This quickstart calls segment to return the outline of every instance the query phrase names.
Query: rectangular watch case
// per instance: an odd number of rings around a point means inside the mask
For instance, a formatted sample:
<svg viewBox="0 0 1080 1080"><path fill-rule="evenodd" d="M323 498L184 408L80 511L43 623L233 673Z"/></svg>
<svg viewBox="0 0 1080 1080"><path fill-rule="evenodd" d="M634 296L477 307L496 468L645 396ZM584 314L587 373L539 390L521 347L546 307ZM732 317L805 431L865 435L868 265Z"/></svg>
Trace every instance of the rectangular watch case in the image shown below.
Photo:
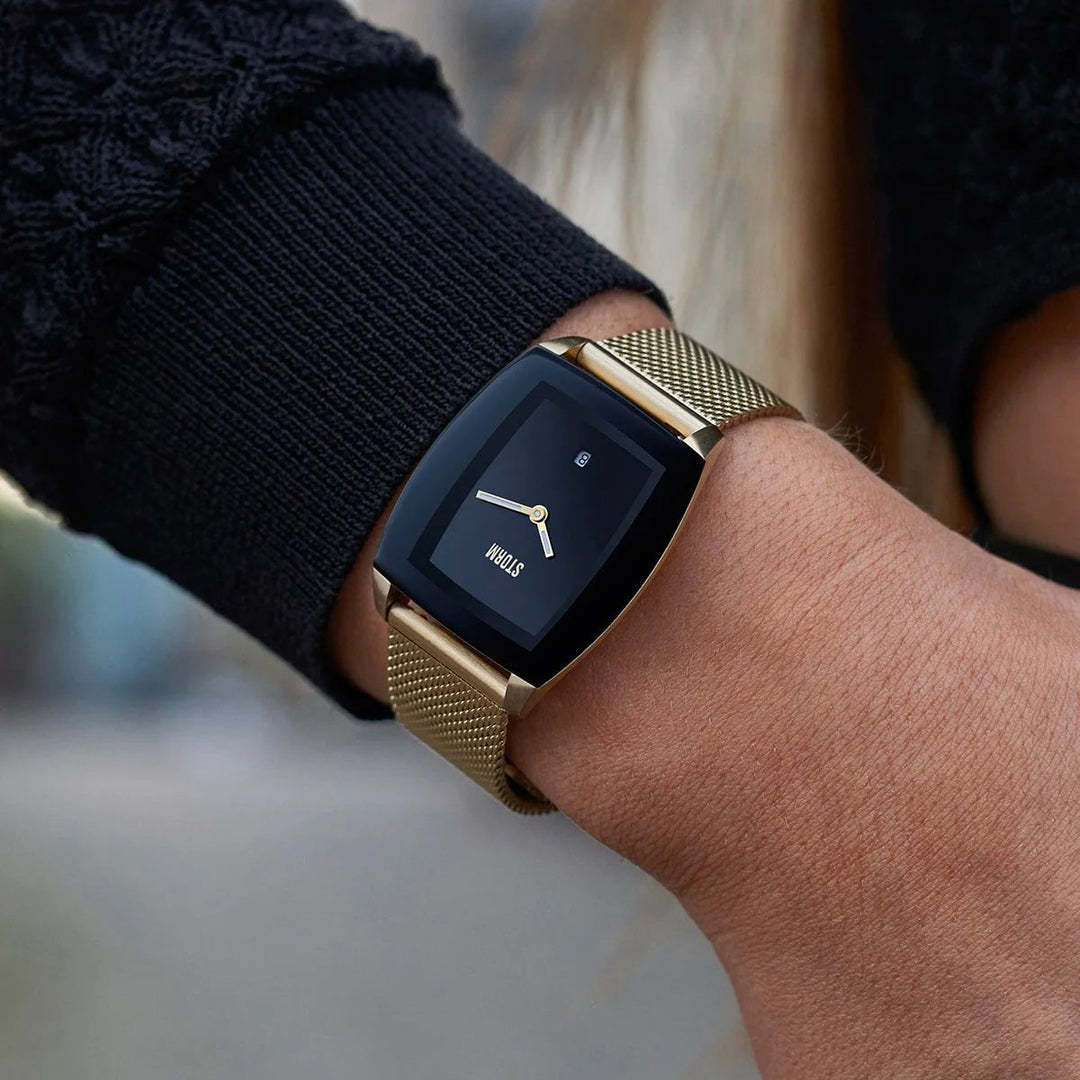
<svg viewBox="0 0 1080 1080"><path fill-rule="evenodd" d="M701 452L592 374L544 346L536 346L515 360L473 398L438 437L412 474L387 522L375 561L376 574L429 617L494 664L536 688L549 682L598 640L634 598L665 553L686 514L706 464ZM459 509L466 503L484 472L544 402L568 418L584 417L603 442L625 456L628 468L648 470L647 479L619 527L598 538L593 551L585 540L562 557L580 560L581 577L569 596L544 597L542 625L528 625L478 598L437 565L434 555ZM568 458L581 469L589 467L590 452L585 448Z"/></svg>

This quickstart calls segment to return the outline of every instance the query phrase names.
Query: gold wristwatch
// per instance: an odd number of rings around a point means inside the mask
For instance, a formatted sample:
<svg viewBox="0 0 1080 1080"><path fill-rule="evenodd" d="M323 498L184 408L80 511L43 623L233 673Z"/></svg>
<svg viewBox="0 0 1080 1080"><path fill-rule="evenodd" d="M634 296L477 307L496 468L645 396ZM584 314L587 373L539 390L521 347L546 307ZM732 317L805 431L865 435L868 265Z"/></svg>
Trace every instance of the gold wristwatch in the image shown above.
<svg viewBox="0 0 1080 1080"><path fill-rule="evenodd" d="M554 806L505 756L508 718L526 713L549 687L603 636L635 598L664 557L693 501L708 463L727 429L750 420L775 416L800 418L797 410L691 338L671 329L648 329L599 341L566 337L534 346L498 373L445 428L419 463L389 517L375 560L374 585L377 608L389 624L389 686L394 712L408 729L510 808L523 814L550 811Z"/></svg>

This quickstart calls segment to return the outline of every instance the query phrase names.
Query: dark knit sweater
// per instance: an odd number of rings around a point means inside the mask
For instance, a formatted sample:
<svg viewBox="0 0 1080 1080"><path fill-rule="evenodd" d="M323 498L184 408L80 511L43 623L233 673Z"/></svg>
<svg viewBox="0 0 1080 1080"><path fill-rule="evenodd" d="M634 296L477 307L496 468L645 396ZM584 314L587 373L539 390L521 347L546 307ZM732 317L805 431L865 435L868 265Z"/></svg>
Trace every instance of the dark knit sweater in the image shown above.
<svg viewBox="0 0 1080 1080"><path fill-rule="evenodd" d="M570 306L615 285L653 292L651 285L485 158L460 135L436 65L409 42L356 21L332 0L0 0L0 467L68 522L157 568L268 645L321 687L359 711L366 706L335 679L322 650L328 613L360 546L385 502L435 434L486 379ZM1080 152L1074 70L1080 27L1063 4L982 0L951 5L948 18L929 0L866 0L851 28L865 72L885 213L890 294L896 327L932 404L962 437L978 344L997 323L1080 276L1080 259L1071 252Z"/></svg>
<svg viewBox="0 0 1080 1080"><path fill-rule="evenodd" d="M310 679L360 712L371 706L337 680L323 650L327 617L345 576L379 512L435 434L488 377L574 304L614 286L651 290L651 285L484 157L462 137L436 65L410 43L357 22L332 0L234 0L206 3L45 0L1 9L0 136L0 466L75 528L100 534L121 552L158 569L269 646Z"/></svg>
<svg viewBox="0 0 1080 1080"><path fill-rule="evenodd" d="M1052 0L849 0L847 11L853 58L862 82L879 196L888 305L895 334L933 411L952 433L968 491L983 516L971 466L971 411L984 343L1003 323L1032 312L1046 296L1080 283L1080 5Z"/></svg>

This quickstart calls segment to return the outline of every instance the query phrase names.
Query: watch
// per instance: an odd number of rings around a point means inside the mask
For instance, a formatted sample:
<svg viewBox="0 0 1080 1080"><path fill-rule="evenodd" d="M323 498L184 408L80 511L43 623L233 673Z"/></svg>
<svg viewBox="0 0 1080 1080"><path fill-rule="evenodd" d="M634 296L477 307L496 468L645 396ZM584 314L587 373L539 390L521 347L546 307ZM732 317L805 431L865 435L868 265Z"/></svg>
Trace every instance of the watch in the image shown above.
<svg viewBox="0 0 1080 1080"><path fill-rule="evenodd" d="M634 600L671 546L725 430L752 419L777 416L800 418L799 411L686 335L669 329L648 329L597 341L572 336L538 344L507 365L451 420L419 462L388 518L374 562L375 604L389 625L388 675L392 708L403 725L509 807L524 814L551 811L552 803L505 757L508 718L523 714L605 634Z"/></svg>

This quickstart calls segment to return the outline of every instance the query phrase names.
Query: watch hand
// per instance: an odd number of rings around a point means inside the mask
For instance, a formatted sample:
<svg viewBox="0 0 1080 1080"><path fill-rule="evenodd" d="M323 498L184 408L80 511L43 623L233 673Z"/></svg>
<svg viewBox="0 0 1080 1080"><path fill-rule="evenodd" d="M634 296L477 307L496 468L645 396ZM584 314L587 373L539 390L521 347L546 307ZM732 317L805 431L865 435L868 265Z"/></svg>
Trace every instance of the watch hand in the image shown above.
<svg viewBox="0 0 1080 1080"><path fill-rule="evenodd" d="M531 506L495 495L482 490L478 490L475 497L479 500L529 516L538 529L543 550L546 558L552 558L555 554L546 522L547 516L547 509L542 506Z"/></svg>
<svg viewBox="0 0 1080 1080"><path fill-rule="evenodd" d="M485 502L530 516L533 514L534 507L498 496L489 493L479 489L476 493L476 498Z"/></svg>
<svg viewBox="0 0 1080 1080"><path fill-rule="evenodd" d="M544 552L546 558L553 558L555 554L553 548L550 537L545 518L535 523L539 532L541 542Z"/></svg>

